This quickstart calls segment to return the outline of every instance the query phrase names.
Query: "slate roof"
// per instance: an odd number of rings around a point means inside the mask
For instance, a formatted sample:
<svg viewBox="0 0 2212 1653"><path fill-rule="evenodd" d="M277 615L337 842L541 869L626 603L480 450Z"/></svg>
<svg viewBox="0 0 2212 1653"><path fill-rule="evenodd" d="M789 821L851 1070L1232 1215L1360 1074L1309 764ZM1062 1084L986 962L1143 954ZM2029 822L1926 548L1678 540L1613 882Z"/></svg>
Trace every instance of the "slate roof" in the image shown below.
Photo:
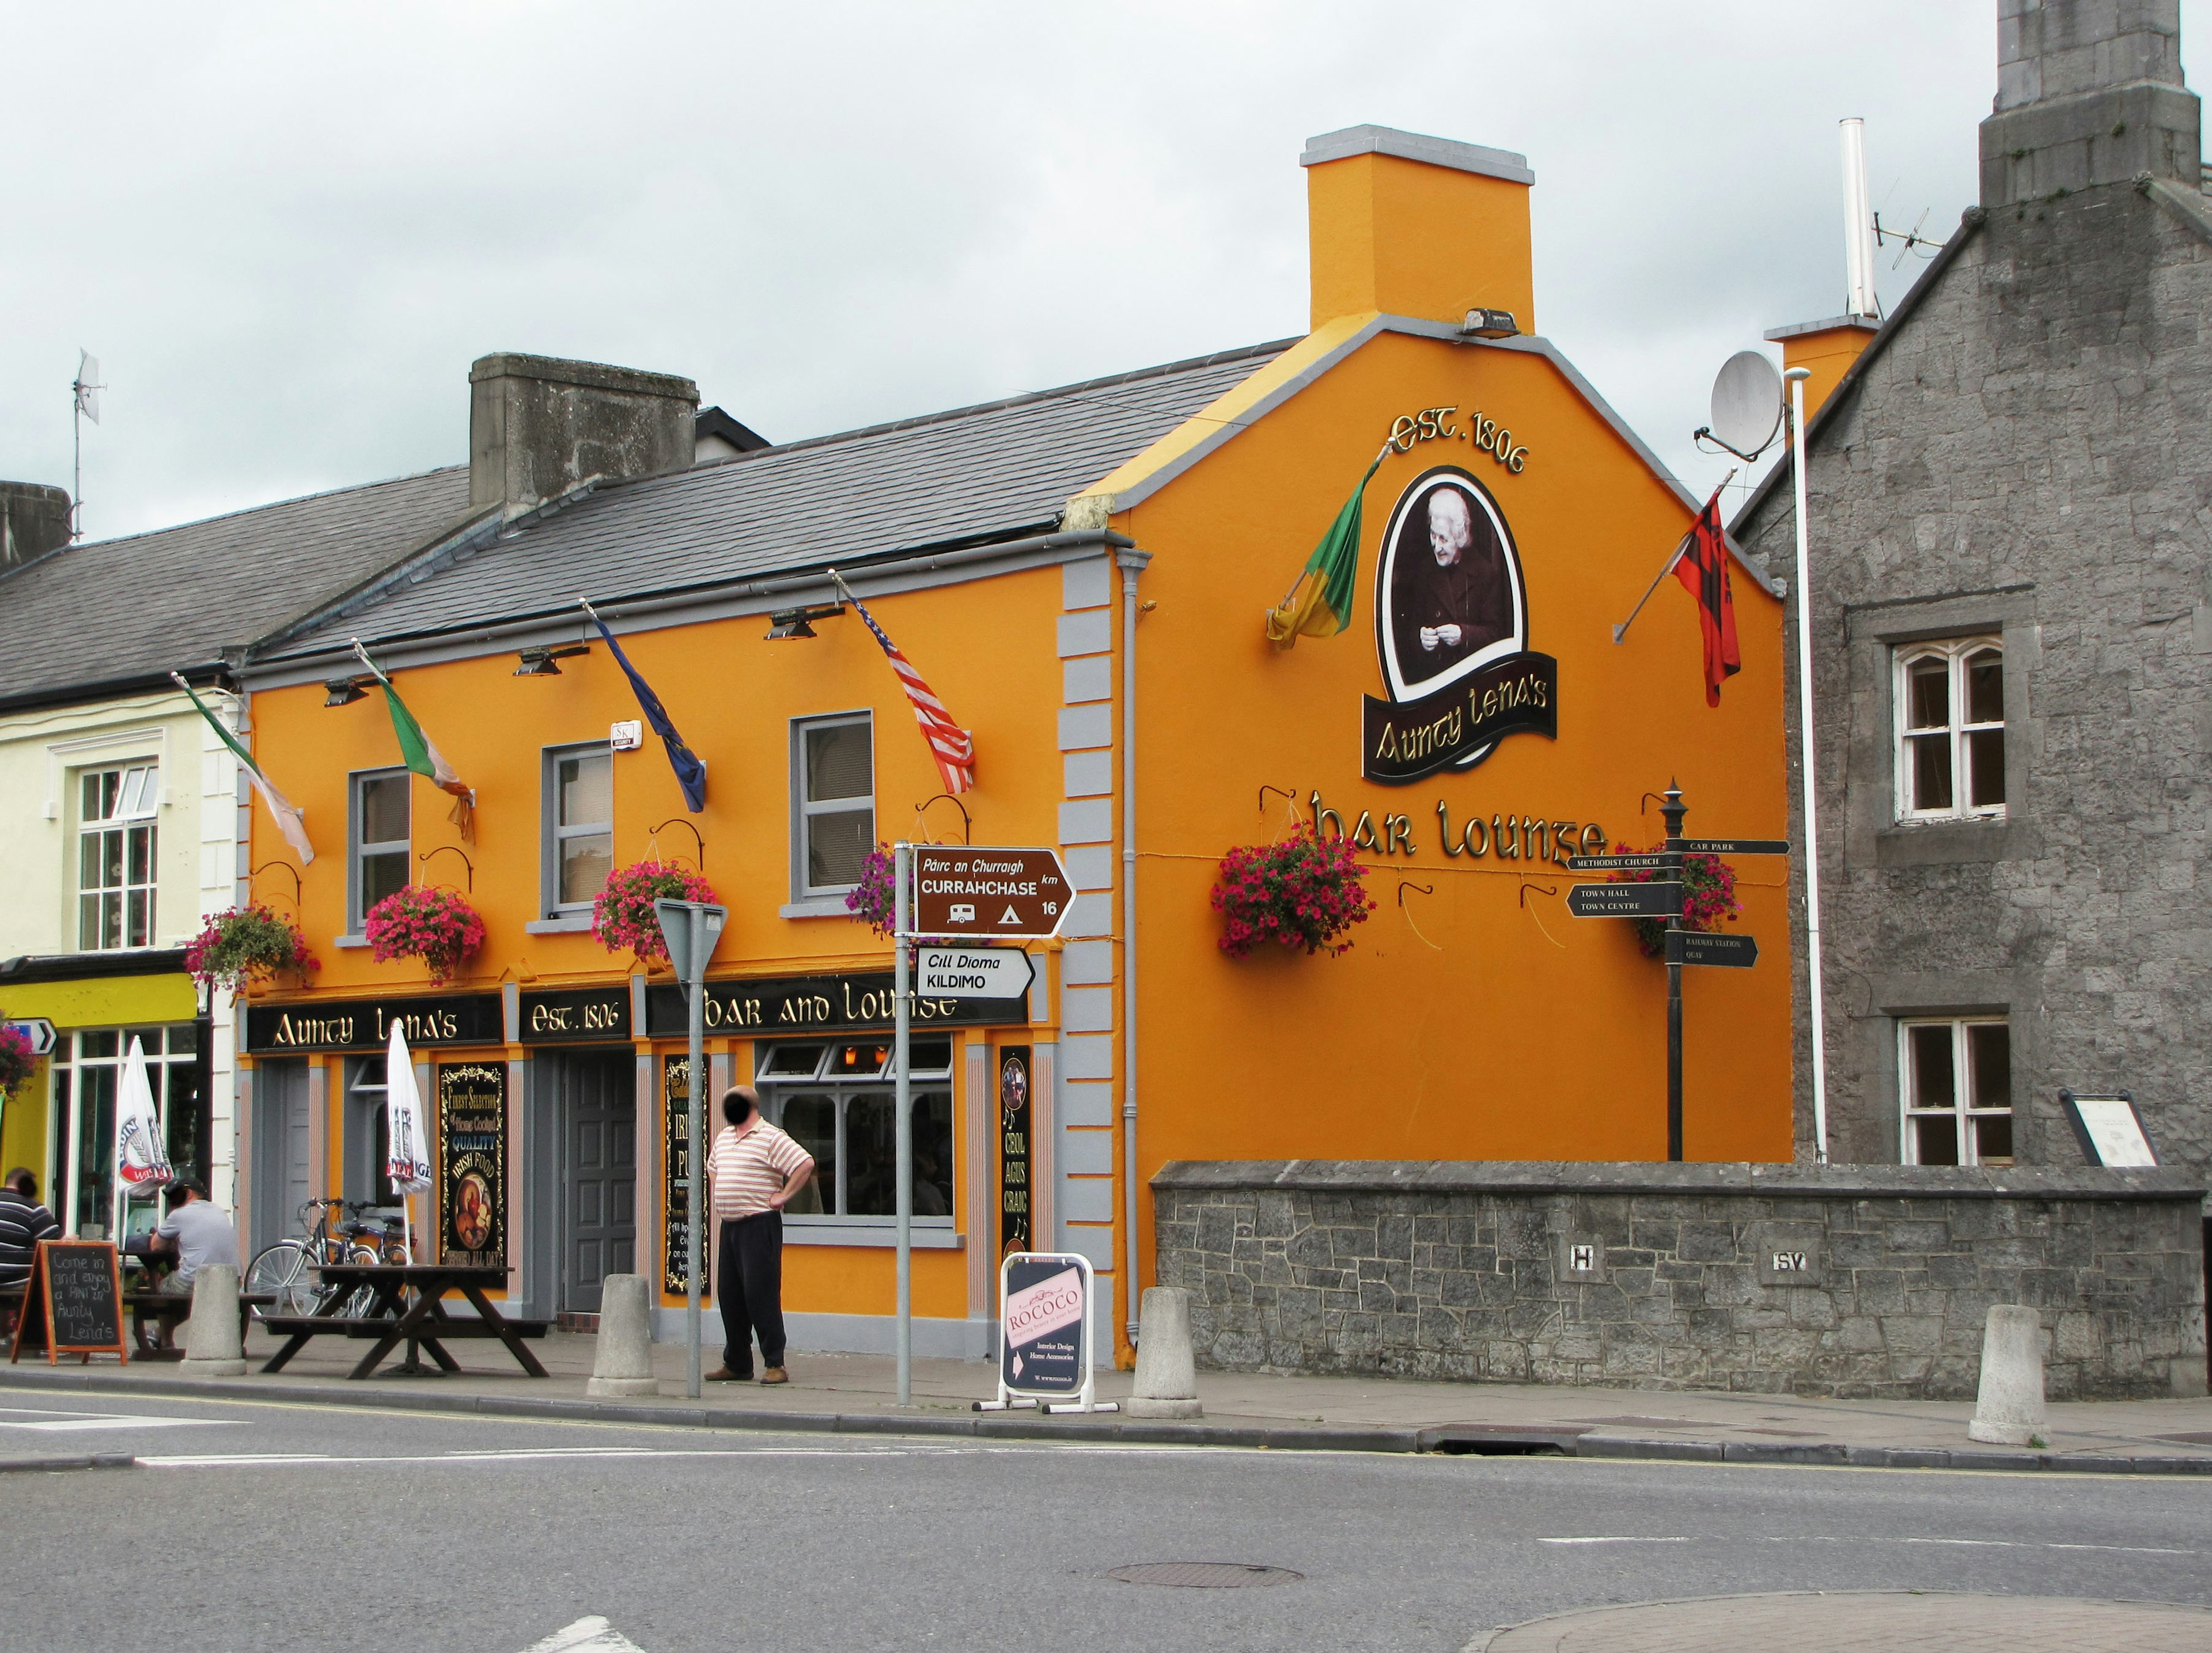
<svg viewBox="0 0 2212 1653"><path fill-rule="evenodd" d="M447 552L335 606L264 653L273 659L321 652L349 635L386 640L438 635L486 623L573 611L580 593L604 603L719 586L768 575L1020 538L1056 530L1066 501L1170 431L1290 346L1284 340L891 423L768 447L687 471L610 485L459 554Z"/></svg>
<svg viewBox="0 0 2212 1653"><path fill-rule="evenodd" d="M252 643L342 596L380 568L401 561L459 524L468 510L469 469L462 465L276 503L143 534L64 546L0 577L0 707L50 702L162 686L170 670L205 677L225 647Z"/></svg>

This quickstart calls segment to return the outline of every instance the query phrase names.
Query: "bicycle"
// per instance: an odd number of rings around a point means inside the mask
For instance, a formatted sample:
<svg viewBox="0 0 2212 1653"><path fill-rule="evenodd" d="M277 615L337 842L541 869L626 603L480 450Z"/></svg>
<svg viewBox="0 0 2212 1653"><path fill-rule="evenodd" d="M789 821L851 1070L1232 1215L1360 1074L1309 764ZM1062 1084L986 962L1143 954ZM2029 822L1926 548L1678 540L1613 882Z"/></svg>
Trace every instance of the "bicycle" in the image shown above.
<svg viewBox="0 0 2212 1653"><path fill-rule="evenodd" d="M377 1224L343 1219L374 1208L367 1203L319 1198L304 1203L296 1215L308 1233L280 1240L255 1255L246 1273L246 1289L249 1294L270 1296L276 1314L313 1314L326 1302L331 1289L321 1279L320 1269L326 1264L373 1265L408 1261L397 1223L388 1218ZM374 1299L367 1287L358 1288L346 1308L364 1313ZM341 1219L334 1234L331 1219L334 1212Z"/></svg>

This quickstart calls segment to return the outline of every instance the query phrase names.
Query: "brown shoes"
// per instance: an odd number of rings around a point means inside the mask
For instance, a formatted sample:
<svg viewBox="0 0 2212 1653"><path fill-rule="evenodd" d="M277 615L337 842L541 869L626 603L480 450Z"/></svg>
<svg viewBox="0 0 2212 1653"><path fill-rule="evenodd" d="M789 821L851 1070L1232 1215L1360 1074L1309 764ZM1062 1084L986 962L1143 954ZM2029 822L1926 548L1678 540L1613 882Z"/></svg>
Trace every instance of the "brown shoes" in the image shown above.
<svg viewBox="0 0 2212 1653"><path fill-rule="evenodd" d="M722 1366L705 1375L705 1381L714 1382L734 1382L750 1381L751 1374L734 1372L726 1366Z"/></svg>
<svg viewBox="0 0 2212 1653"><path fill-rule="evenodd" d="M787 1384L790 1380L785 1369L779 1365L766 1368L760 1381L763 1386L769 1386Z"/></svg>

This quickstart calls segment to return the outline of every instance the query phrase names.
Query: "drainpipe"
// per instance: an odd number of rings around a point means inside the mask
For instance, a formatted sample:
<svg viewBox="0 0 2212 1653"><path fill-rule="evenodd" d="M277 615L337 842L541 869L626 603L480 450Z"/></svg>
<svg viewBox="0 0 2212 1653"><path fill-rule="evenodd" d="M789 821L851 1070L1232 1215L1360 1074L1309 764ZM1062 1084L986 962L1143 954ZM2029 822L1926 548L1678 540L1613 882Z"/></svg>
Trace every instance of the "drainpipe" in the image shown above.
<svg viewBox="0 0 2212 1653"><path fill-rule="evenodd" d="M1125 1196L1125 1241L1124 1305L1127 1337L1133 1347L1139 1331L1138 1051L1136 927L1138 922L1136 828L1136 647L1139 575L1152 558L1149 552L1130 549L1119 551L1116 560L1121 570L1123 608L1122 702L1122 815L1123 902L1122 1015L1125 1041L1123 1121Z"/></svg>

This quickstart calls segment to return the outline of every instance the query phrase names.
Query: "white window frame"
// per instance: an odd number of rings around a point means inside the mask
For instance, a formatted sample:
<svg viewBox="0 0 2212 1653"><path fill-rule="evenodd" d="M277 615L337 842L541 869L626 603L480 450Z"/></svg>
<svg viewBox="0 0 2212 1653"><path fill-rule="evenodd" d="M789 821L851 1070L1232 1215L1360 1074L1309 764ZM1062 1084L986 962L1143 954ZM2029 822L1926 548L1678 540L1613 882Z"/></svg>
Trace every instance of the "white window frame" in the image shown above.
<svg viewBox="0 0 2212 1653"><path fill-rule="evenodd" d="M79 1235L86 1076L94 1070L112 1072L108 1124L104 1132L109 1194L97 1224L106 1238L115 1210L112 1109L118 1103L121 1073L132 1036L151 1039L155 1048L144 1053L159 1129L167 1143L172 1085L169 1068L194 1067L200 1061L196 1024L186 1023L78 1029L60 1034L52 1057L48 1085L47 1174L42 1182L45 1200L70 1237ZM104 1035L114 1036L114 1053L108 1055L86 1054L86 1043ZM142 1220L149 1211L159 1212L157 1200L125 1213L126 1225L136 1215L142 1230L153 1225ZM191 1032L195 1047L190 1050L172 1049L177 1034ZM68 1114L66 1127L54 1128L65 1092Z"/></svg>
<svg viewBox="0 0 2212 1653"><path fill-rule="evenodd" d="M77 951L85 952L144 949L157 945L160 833L161 772L158 760L90 765L73 772L72 781L78 817L72 872L76 886ZM122 882L116 885L86 884L83 876L85 842L113 832L122 834ZM86 816L83 806L85 787L112 775L118 776L116 809L112 814ZM94 915L102 914L110 897L121 903L121 939L111 945L105 940L105 922L95 921L88 935L86 922L86 899L93 899ZM142 830L146 834L144 879L135 883L130 877L131 836ZM144 930L142 937L133 939L129 921L131 896L140 892L144 895Z"/></svg>
<svg viewBox="0 0 2212 1653"><path fill-rule="evenodd" d="M2018 1111L2009 1100L2003 1106L1976 1106L1973 1067L1969 1055L1969 1028L1991 1025L2007 1028L2009 1053L2009 1018L1997 1013L1958 1016L1902 1018L1898 1024L1898 1060L1900 1131L1900 1164L1920 1164L1916 1118L1944 1115L1953 1117L1960 1148L1957 1164L1964 1168L1986 1163L2018 1164ZM1946 1107L1922 1107L1917 1098L1917 1072L1911 1052L1913 1030L1930 1027L1948 1028L1951 1036L1953 1102ZM1995 1117L2008 1118L2014 1133L2012 1155L2000 1161L1983 1161L1974 1121Z"/></svg>
<svg viewBox="0 0 2212 1653"><path fill-rule="evenodd" d="M562 901L560 892L561 853L562 843L570 837L603 835L608 839L611 854L614 834L613 786L615 772L611 743L604 740L543 747L542 751L541 918L551 919L594 911L595 900ZM602 823L563 824L560 813L559 766L564 761L589 757L605 757L608 765L608 819Z"/></svg>
<svg viewBox="0 0 2212 1653"><path fill-rule="evenodd" d="M2004 818L2007 804L1973 805L1970 734L1996 731L2002 741L2006 725L2002 717L1996 722L1968 722L1966 659L1984 651L1996 652L2002 667L2008 666L2002 638L1993 635L1900 645L1894 649L1893 672L1894 817L1901 823ZM1913 807L1912 744L1941 732L1949 736L1953 802L1948 806L1924 810ZM1929 659L1945 661L1948 681L1948 724L1943 731L1909 729L1911 667ZM2008 752L2005 787L2008 795L2014 787Z"/></svg>
<svg viewBox="0 0 2212 1653"><path fill-rule="evenodd" d="M850 1164L847 1124L852 1102L863 1097L893 1101L895 1091L889 1059L877 1073L845 1074L831 1072L838 1051L847 1044L890 1044L889 1033L847 1032L828 1036L811 1073L772 1073L768 1071L776 1052L815 1041L761 1042L755 1046L756 1073L752 1082L760 1097L763 1116L781 1129L787 1104L799 1097L830 1098L835 1104L835 1164L821 1198L825 1209L819 1212L785 1212L787 1237L804 1242L813 1230L820 1238L835 1241L840 1231L868 1235L896 1228L895 1214L843 1214L848 1202ZM943 1035L948 1053L945 1066L913 1067L911 1106L919 1111L928 1095L943 1093L950 1109L957 1107L952 1076L958 1055L950 1035ZM952 1188L951 1211L942 1216L914 1215L913 1228L949 1237L957 1228L960 1145L956 1114L948 1147L952 1161L945 1169Z"/></svg>
<svg viewBox="0 0 2212 1653"><path fill-rule="evenodd" d="M348 777L348 824L347 863L349 934L362 934L367 915L363 901L362 864L366 856L402 850L411 855L412 809L413 795L411 780L406 784L409 804L409 837L404 841L364 842L362 795L365 786L374 781L411 775L405 768L384 768L352 771ZM412 863L407 867L411 882Z"/></svg>
<svg viewBox="0 0 2212 1653"><path fill-rule="evenodd" d="M873 710L854 712L791 720L790 765L791 787L791 884L794 902L843 895L858 887L857 882L817 885L810 880L809 823L815 815L852 812L858 803L866 800L870 816L869 841L873 844L876 816ZM808 732L850 725L866 727L869 738L869 792L840 799L811 799L807 797L805 746Z"/></svg>

